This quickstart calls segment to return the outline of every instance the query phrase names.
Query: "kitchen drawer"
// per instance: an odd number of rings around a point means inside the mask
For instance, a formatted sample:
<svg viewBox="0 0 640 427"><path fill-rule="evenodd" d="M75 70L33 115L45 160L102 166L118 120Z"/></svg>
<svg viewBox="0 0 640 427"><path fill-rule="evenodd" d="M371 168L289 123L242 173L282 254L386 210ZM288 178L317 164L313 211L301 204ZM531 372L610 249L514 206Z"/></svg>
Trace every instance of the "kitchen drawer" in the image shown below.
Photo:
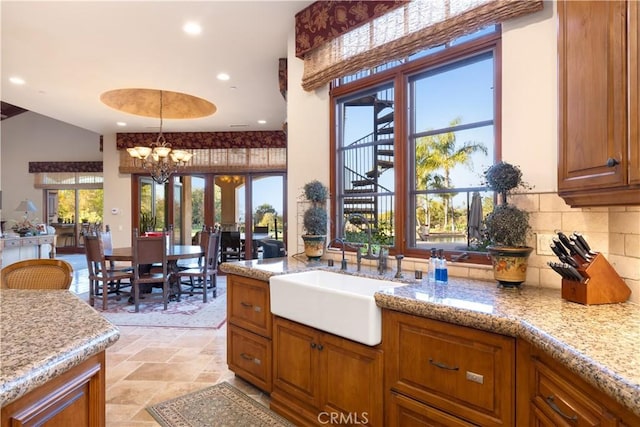
<svg viewBox="0 0 640 427"><path fill-rule="evenodd" d="M604 404L584 393L562 377L550 367L535 357L532 361L534 372L534 395L533 400L534 406L557 426L617 426L616 417L607 410Z"/></svg>
<svg viewBox="0 0 640 427"><path fill-rule="evenodd" d="M477 425L466 422L456 417L397 393L391 391L387 407L388 409L387 419L385 425L388 427L416 427L423 426L427 427L437 426L460 427L473 427Z"/></svg>
<svg viewBox="0 0 640 427"><path fill-rule="evenodd" d="M398 352L385 352L385 373L388 386L392 389L443 411L484 426L512 426L515 418L515 339L488 332L388 310L383 310L383 340L386 348L397 348Z"/></svg>
<svg viewBox="0 0 640 427"><path fill-rule="evenodd" d="M271 338L272 332L272 317L270 309L270 299L269 286L268 282L258 280L234 275L228 275L228 319L229 323L246 329L268 338Z"/></svg>
<svg viewBox="0 0 640 427"><path fill-rule="evenodd" d="M21 246L21 239L8 239L4 240L4 247L7 248L13 247L17 247Z"/></svg>
<svg viewBox="0 0 640 427"><path fill-rule="evenodd" d="M20 240L22 240L22 246L30 246L39 245L39 238L37 237L26 237Z"/></svg>
<svg viewBox="0 0 640 427"><path fill-rule="evenodd" d="M42 236L38 237L38 240L39 244L53 244L54 242L54 235L44 235L46 236Z"/></svg>
<svg viewBox="0 0 640 427"><path fill-rule="evenodd" d="M271 393L272 389L272 373L271 375L272 363L271 359L272 351L272 342L268 339L252 333L233 325L229 325L227 332L229 335L227 353L227 358L230 369L239 376L247 380L267 393Z"/></svg>

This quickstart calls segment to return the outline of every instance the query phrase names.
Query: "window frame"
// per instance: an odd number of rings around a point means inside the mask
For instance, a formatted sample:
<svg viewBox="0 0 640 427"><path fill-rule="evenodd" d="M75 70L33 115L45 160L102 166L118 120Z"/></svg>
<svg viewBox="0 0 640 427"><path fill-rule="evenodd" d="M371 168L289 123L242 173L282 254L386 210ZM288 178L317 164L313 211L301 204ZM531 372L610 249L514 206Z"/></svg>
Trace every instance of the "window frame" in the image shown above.
<svg viewBox="0 0 640 427"><path fill-rule="evenodd" d="M456 61L488 51L493 51L495 84L494 97L494 163L501 159L501 96L502 92L501 65L501 39L502 35L501 26L497 25L496 31L466 42L449 46L432 54L399 64L395 67L380 71L350 82L330 86L330 158L331 170L330 174L331 208L334 213L342 212L342 207L338 205L338 186L341 182L339 166L342 160L338 158L338 134L340 127L337 102L344 97L382 86L392 81L395 92L396 117L394 125L396 142L394 147L395 171L395 203L394 207L395 227L395 236L394 245L390 250L390 254L400 254L416 258L429 258L429 251L408 247L407 234L407 225L412 223L411 218L409 189L413 169L409 164L414 155L409 152L410 145L408 139L410 117L406 115L408 99L409 81L410 77L437 66ZM478 264L491 264L486 252L467 251L468 256L458 262ZM342 222L337 219L330 224L331 238L339 236L338 224ZM459 251L445 251L448 260L462 253Z"/></svg>

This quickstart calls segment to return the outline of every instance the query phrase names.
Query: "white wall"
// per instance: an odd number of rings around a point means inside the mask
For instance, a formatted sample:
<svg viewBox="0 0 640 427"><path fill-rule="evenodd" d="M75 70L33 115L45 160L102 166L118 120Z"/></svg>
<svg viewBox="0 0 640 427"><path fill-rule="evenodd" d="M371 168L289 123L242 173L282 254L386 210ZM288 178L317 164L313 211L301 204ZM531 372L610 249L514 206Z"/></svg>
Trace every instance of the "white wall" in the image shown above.
<svg viewBox="0 0 640 427"><path fill-rule="evenodd" d="M2 144L0 148L0 154L2 193L2 210L1 215L3 220L10 220L21 219L24 213L14 212L20 201L26 198L32 200L39 210L33 214L42 221L43 191L34 189L34 176L28 172L28 162L33 161L102 161L102 154L99 150L99 135L95 133L31 112L27 112L3 121L1 128Z"/></svg>
<svg viewBox="0 0 640 427"><path fill-rule="evenodd" d="M125 175L118 173L119 155L116 148L116 134L108 134L103 136L103 143L104 147L103 158L104 192L104 215L103 213L104 224L110 226L112 233L112 240L114 247L123 247L131 245L131 175L127 174ZM116 209L116 213L112 213L112 209Z"/></svg>
<svg viewBox="0 0 640 427"><path fill-rule="evenodd" d="M288 225L288 237L287 246L289 256L303 251L301 236L302 232L300 220L303 210L300 197L304 184L310 180L317 179L329 186L330 167L329 146L329 102L328 87L311 92L304 91L301 86L303 67L303 61L295 57L295 41L293 27L289 35L288 50L288 81L287 104L288 136L287 161Z"/></svg>

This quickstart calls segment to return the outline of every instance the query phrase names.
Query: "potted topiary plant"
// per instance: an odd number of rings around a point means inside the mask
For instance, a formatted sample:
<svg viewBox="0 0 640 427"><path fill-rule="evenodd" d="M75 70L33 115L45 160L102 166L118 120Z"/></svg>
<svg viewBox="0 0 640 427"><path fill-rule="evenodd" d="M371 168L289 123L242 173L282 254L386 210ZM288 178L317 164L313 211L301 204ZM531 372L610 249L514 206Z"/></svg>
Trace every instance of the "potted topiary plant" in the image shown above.
<svg viewBox="0 0 640 427"><path fill-rule="evenodd" d="M533 248L527 245L527 239L531 231L531 227L529 223L529 213L508 202L507 196L518 188L529 188L522 180L522 173L518 167L505 162L499 162L486 169L484 175L488 187L500 194L500 199L490 214L484 219L484 231L485 237L491 244L486 248L492 260L494 276L500 286L507 287L518 287L526 278L526 274L528 258Z"/></svg>
<svg viewBox="0 0 640 427"><path fill-rule="evenodd" d="M303 216L303 227L306 233L301 236L303 240L306 256L311 260L318 260L323 255L327 231L327 224L328 216L326 208L326 202L329 196L329 191L327 187L318 180L313 180L304 185L303 192L303 196L310 204Z"/></svg>

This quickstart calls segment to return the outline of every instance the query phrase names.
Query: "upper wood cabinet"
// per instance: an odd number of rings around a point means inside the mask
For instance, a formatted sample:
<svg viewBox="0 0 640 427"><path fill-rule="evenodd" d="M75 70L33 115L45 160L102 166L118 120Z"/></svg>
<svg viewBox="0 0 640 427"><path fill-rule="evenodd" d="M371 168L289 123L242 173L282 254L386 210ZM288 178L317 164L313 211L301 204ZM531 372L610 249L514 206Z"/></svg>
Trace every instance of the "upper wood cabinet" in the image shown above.
<svg viewBox="0 0 640 427"><path fill-rule="evenodd" d="M559 20L559 151L558 192L570 206L602 206L640 204L640 146L639 129L640 115L638 106L639 90L638 63L638 4L634 1L561 1L557 3Z"/></svg>

